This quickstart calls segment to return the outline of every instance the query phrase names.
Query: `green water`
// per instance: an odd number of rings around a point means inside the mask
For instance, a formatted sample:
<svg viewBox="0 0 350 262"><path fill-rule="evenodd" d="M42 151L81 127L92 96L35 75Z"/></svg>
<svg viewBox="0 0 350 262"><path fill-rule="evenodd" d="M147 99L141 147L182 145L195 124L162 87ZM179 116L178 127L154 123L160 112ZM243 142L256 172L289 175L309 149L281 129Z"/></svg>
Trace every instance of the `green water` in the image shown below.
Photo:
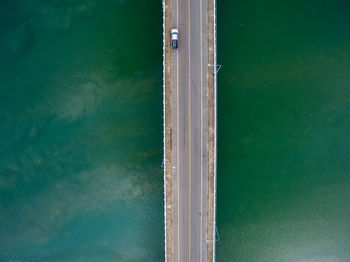
<svg viewBox="0 0 350 262"><path fill-rule="evenodd" d="M218 1L218 62L223 65L218 78L218 209L217 217L220 240L217 244L217 261L252 262L350 262L350 67L350 5L348 1L274 1L238 0L234 1Z"/></svg>
<svg viewBox="0 0 350 262"><path fill-rule="evenodd" d="M163 172L161 166L163 156L162 119L162 10L160 0L66 0L62 1L20 0L3 0L0 4L0 220L0 261L13 262L60 261L162 261L164 257L163 206Z"/></svg>

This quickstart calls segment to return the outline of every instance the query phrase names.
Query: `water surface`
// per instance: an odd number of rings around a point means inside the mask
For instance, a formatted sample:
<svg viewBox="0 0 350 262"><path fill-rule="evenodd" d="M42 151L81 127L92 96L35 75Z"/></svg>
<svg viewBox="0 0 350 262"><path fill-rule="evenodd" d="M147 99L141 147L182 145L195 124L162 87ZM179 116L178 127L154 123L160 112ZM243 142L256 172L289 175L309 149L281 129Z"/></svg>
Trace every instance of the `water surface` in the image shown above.
<svg viewBox="0 0 350 262"><path fill-rule="evenodd" d="M315 1L273 1L232 1L218 1L218 62L224 66L219 73L218 86L218 226L220 240L217 244L217 261L248 262L350 262L350 138L350 6L348 2L339 0Z"/></svg>
<svg viewBox="0 0 350 262"><path fill-rule="evenodd" d="M156 0L67 0L63 1L19 0L7 0L0 3L0 219L0 261L162 261L164 256L163 210L162 133L162 17L161 1Z"/></svg>

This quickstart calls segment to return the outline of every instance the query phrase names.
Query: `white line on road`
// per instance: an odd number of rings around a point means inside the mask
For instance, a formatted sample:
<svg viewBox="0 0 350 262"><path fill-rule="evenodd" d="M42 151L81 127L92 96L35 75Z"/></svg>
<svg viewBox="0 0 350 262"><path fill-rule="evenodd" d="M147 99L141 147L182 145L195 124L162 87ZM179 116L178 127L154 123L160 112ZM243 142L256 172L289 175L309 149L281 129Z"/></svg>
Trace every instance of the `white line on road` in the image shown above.
<svg viewBox="0 0 350 262"><path fill-rule="evenodd" d="M188 208L189 216L189 228L188 232L189 242L189 262L191 262L191 181L191 163L191 142L192 144L191 137L191 0L188 0L188 41L189 45L188 50L189 54L188 55L189 68L188 72L189 76L188 89L189 105L188 103L189 113L188 115L189 119L188 123L189 127L189 139L188 137L189 145L189 157L188 164L189 162L188 169L188 174L189 202L189 210Z"/></svg>
<svg viewBox="0 0 350 262"><path fill-rule="evenodd" d="M179 91L178 82L179 78L178 67L178 52L176 52L176 58L177 70L176 68L177 76L176 84L177 86L177 118L176 122L177 126L177 165L178 165L177 172L177 187L178 193L177 191L178 203L177 207L178 211L178 219L177 217L178 223L178 239L177 243L178 249L178 262L180 258L180 211L179 205L180 207L180 194L179 189L180 191L179 176L180 163L179 160L179 149L180 151L179 142ZM178 0L177 1L176 7L177 9L177 17L176 26L178 30L178 11L179 9L178 4Z"/></svg>
<svg viewBox="0 0 350 262"><path fill-rule="evenodd" d="M200 159L200 163L201 187L201 199L200 201L201 209L200 236L200 262L202 262L202 235L203 227L202 229L203 218L202 211L203 213L202 202L202 175L203 177L202 168L202 158L203 134L203 129L202 124L203 120L202 109L202 98L203 100L202 93L202 0L200 0L200 52L201 56L200 73L201 71L200 78L200 90L201 88L200 97L201 119L200 121L201 127L200 135L201 137L201 148L200 152L201 154Z"/></svg>

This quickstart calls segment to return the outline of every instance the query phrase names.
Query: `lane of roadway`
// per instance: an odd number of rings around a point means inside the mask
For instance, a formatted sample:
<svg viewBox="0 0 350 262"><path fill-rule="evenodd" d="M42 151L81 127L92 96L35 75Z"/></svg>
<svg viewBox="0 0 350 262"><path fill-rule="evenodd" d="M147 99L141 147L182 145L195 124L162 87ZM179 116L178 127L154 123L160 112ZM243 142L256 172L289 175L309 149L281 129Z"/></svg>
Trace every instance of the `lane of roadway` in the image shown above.
<svg viewBox="0 0 350 262"><path fill-rule="evenodd" d="M208 126L207 67L208 69L207 0L174 0L172 6L172 22L173 28L179 28L179 49L172 52L171 77L173 100L172 106L173 118L173 146L175 150L173 175L175 183L173 184L174 200L174 237L174 261L182 262L189 261L207 261L206 255L207 235L207 190L208 168L207 154Z"/></svg>

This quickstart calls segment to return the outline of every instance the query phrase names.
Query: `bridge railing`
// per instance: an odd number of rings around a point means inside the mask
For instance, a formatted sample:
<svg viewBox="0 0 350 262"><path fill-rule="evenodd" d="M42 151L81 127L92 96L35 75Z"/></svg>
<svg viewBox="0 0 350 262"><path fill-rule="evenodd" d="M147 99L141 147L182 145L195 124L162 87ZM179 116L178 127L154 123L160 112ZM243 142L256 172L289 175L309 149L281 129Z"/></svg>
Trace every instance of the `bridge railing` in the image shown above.
<svg viewBox="0 0 350 262"><path fill-rule="evenodd" d="M213 217L213 240L216 240L216 208L217 180L217 168L216 164L217 158L217 76L218 70L216 70L217 66L217 56L216 52L217 48L216 46L217 42L217 26L216 22L217 8L217 4L216 0L213 0L214 16L214 64L215 68L214 73L214 123L215 127L214 136L214 199L213 204L214 202ZM213 241L213 262L215 262L216 258L216 241Z"/></svg>

